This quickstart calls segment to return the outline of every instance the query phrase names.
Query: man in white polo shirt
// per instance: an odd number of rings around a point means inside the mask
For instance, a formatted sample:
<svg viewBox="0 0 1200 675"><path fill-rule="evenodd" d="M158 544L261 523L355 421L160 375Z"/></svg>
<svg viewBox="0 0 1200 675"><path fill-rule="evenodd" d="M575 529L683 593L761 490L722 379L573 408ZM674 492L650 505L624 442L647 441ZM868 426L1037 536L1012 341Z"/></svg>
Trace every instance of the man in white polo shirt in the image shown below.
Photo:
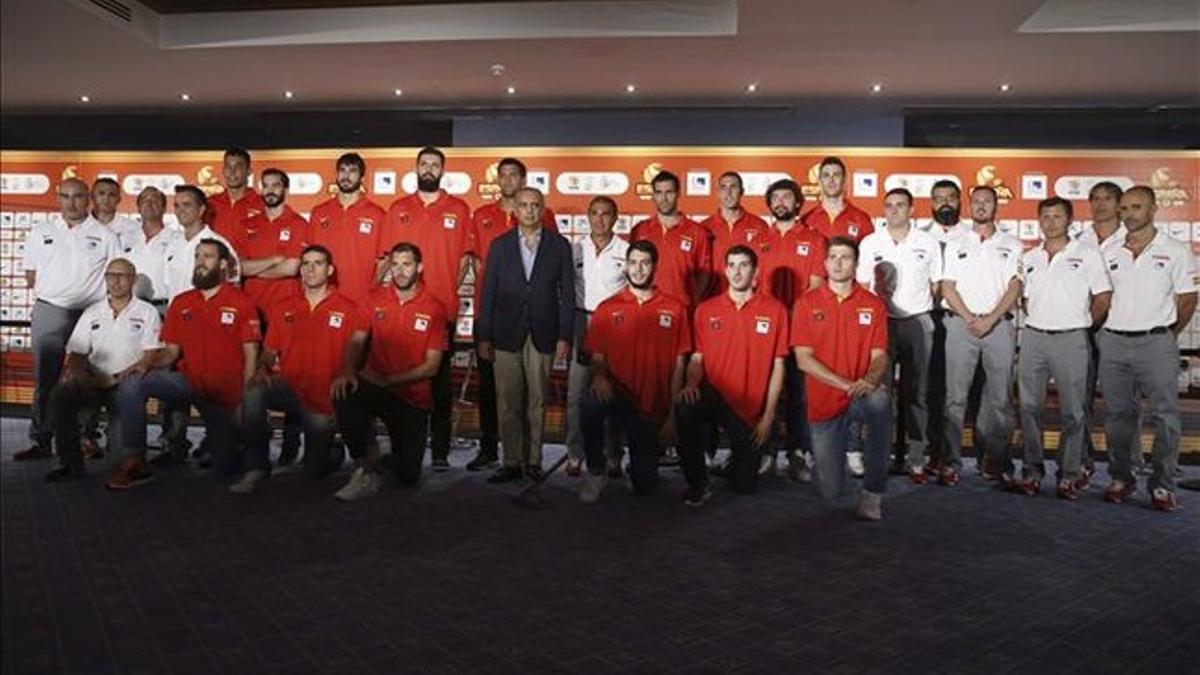
<svg viewBox="0 0 1200 675"><path fill-rule="evenodd" d="M35 386L29 435L33 445L26 450L15 453L14 458L19 461L50 457L53 431L48 415L50 392L61 376L66 344L83 309L104 297L104 270L109 261L118 254L117 238L109 229L95 220L88 212L90 198L88 186L78 178L70 178L60 184L56 193L62 220L49 220L32 228L26 238L23 264L28 285L33 288L36 300L32 312L33 377Z"/></svg>
<svg viewBox="0 0 1200 675"><path fill-rule="evenodd" d="M93 183L91 191L91 214L93 218L110 229L116 236L121 250L127 249L136 241L139 228L137 222L125 216L119 215L117 211L121 200L121 187L115 179L108 177L100 177Z"/></svg>
<svg viewBox="0 0 1200 675"><path fill-rule="evenodd" d="M183 230L183 237L175 241L173 246L167 251L166 266L167 297L171 300L193 288L192 279L195 267L195 250L202 240L210 238L224 243L234 256L235 264L229 275L228 282L236 284L240 277L238 271L240 267L237 252L229 241L205 224L205 214L207 210L207 199L203 191L193 185L180 185L175 188L174 210L179 224Z"/></svg>
<svg viewBox="0 0 1200 675"><path fill-rule="evenodd" d="M1100 352L1099 375L1106 406L1106 429L1111 483L1105 494L1106 501L1122 503L1136 491L1136 479L1132 472L1132 455L1140 450L1138 421L1142 394L1150 401L1146 416L1154 430L1149 484L1154 508L1171 512L1177 505L1175 490L1178 448L1182 427L1178 404L1177 382L1179 365L1178 333L1188 326L1196 309L1198 281L1195 260L1189 248L1155 227L1156 200L1152 188L1137 185L1121 195L1120 212L1127 234L1124 245L1105 254L1105 263L1113 284L1112 308L1098 339Z"/></svg>
<svg viewBox="0 0 1200 675"><path fill-rule="evenodd" d="M134 265L125 258L116 258L109 263L104 275L107 297L84 310L67 343L67 378L54 387L50 400L50 410L53 421L59 466L45 475L46 480L54 482L82 476L84 471L79 419L80 411L86 408L99 409L102 405L110 409L109 439L121 437L115 429L117 417L112 408L113 396L118 386L129 376L136 380L149 369L155 353L161 346L159 342L160 316L152 305L133 296L133 289L137 275Z"/></svg>
<svg viewBox="0 0 1200 675"><path fill-rule="evenodd" d="M575 354L569 366L567 402L566 441L569 457L565 470L568 476L580 476L584 459L584 441L582 429L581 403L589 382L587 357L583 350L587 324L598 305L625 287L625 259L629 243L613 233L618 213L615 201L606 196L597 196L590 202L587 214L590 232L588 237L572 243L575 270L576 302L575 329ZM612 442L607 442L608 465L606 469L611 477L620 476L620 457L616 455Z"/></svg>
<svg viewBox="0 0 1200 675"><path fill-rule="evenodd" d="M157 187L147 187L137 196L137 205L142 224L134 236L125 236L122 254L134 264L138 274L133 295L154 305L161 316L165 314L169 299L167 277L167 259L174 247L182 244L184 239L180 229L166 227L164 220L167 202L166 197Z"/></svg>
<svg viewBox="0 0 1200 675"><path fill-rule="evenodd" d="M884 201L886 228L870 234L861 242L856 276L858 281L884 300L888 311L889 350L892 362L900 366L900 394L896 403L905 421L906 455L899 456L913 484L926 484L925 466L928 443L928 371L933 341L934 323L930 315L942 275L942 258L940 244L930 235L911 226L913 196L907 189L897 188L886 193Z"/></svg>
<svg viewBox="0 0 1200 675"><path fill-rule="evenodd" d="M1068 230L1074 214L1071 202L1057 196L1039 202L1038 211L1043 243L1022 255L1021 272L1027 317L1023 333L1018 366L1020 417L1024 441L1023 478L1016 487L1026 495L1038 494L1044 474L1043 430L1040 423L1048 380L1052 377L1057 391L1062 427L1057 459L1059 468L1057 496L1074 501L1088 484L1081 465L1086 430L1084 406L1089 366L1088 331L1102 321L1111 300L1111 285L1098 247L1081 239L1069 239Z"/></svg>
<svg viewBox="0 0 1200 675"><path fill-rule="evenodd" d="M962 435L970 387L978 365L983 364L984 383L973 435L976 459L982 464L989 458L993 468L1003 474L1012 473L1008 449L1013 423L1010 395L1015 347L1015 330L1012 319L1012 310L1020 295L1019 264L1023 248L1019 240L998 230L995 221L998 201L994 189L978 185L970 193L970 207L974 225L971 233L948 241L944 254L944 268L941 290L951 312L946 319L946 395L944 453L938 476L940 484L952 486L958 483L961 466Z"/></svg>

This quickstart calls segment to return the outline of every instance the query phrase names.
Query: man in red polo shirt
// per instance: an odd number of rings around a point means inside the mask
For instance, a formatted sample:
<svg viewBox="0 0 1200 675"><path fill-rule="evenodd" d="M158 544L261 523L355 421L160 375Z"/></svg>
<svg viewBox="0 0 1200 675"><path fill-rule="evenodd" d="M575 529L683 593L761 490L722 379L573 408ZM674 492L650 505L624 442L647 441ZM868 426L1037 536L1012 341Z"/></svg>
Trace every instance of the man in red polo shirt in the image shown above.
<svg viewBox="0 0 1200 675"><path fill-rule="evenodd" d="M656 290L654 280L658 253L653 243L643 240L630 245L626 253L625 275L628 283L624 289L600 303L593 314L585 340L585 349L590 358L591 386L580 405L588 474L579 492L581 501L592 503L598 500L608 478L604 446L606 421L611 419L616 427L623 430L630 449L630 476L635 494L650 494L656 487L659 443L674 444L677 433L673 401L682 389L686 356L692 349L691 331L686 307L677 299Z"/></svg>
<svg viewBox="0 0 1200 675"><path fill-rule="evenodd" d="M876 229L868 213L854 206L845 196L847 172L846 167L842 160L836 157L825 157L819 167L819 180L821 192L818 204L803 216L802 220L805 225L818 231L828 239L837 236L847 236L859 242Z"/></svg>
<svg viewBox="0 0 1200 675"><path fill-rule="evenodd" d="M420 249L425 262L422 282L429 294L443 305L448 323L445 328L449 338L445 349L451 350L456 321L460 311L459 288L472 263L472 249L477 240L469 206L462 200L447 193L440 185L444 172L445 154L437 148L427 147L419 151L416 158L417 190L414 194L397 199L389 208L384 232L379 243L381 254L398 242L408 242ZM450 374L451 354L447 351L433 384L434 399L431 423L431 445L432 467L435 472L448 470L453 400Z"/></svg>
<svg viewBox="0 0 1200 675"><path fill-rule="evenodd" d="M354 302L361 304L375 285L379 266L380 234L386 219L386 211L364 196L363 181L365 174L365 161L358 153L346 153L336 160L337 194L314 208L310 215L308 233L304 244L322 246L328 249L338 264L333 280L339 292Z"/></svg>
<svg viewBox="0 0 1200 675"><path fill-rule="evenodd" d="M254 189L248 185L250 173L251 159L250 153L242 148L231 148L225 151L223 158L223 174L225 190L208 198L208 210L209 226L232 243L244 225L245 221L258 215L265 209L264 201Z"/></svg>
<svg viewBox="0 0 1200 675"><path fill-rule="evenodd" d="M729 287L726 293L703 302L695 310L693 322L695 349L689 360L685 385L679 395L676 415L680 431L680 464L690 487L683 500L687 506L700 506L711 497L704 452L711 442L714 425L722 427L731 441L730 477L735 492L751 493L756 487L761 452L772 441L776 410L784 384L784 361L788 347L788 324L786 308L766 292L754 292L759 258L749 246L736 245L725 254L725 274Z"/></svg>
<svg viewBox="0 0 1200 675"><path fill-rule="evenodd" d="M820 286L825 276L826 237L803 224L798 219L804 199L800 186L792 179L782 179L770 185L764 197L775 221L766 233L756 240L754 245L760 257L759 285L791 311L797 297ZM788 473L795 480L808 481L811 455L811 442L808 428L804 377L792 359L785 359L785 383L786 453L788 457ZM771 451L762 467L764 472L772 471L776 452Z"/></svg>
<svg viewBox="0 0 1200 675"><path fill-rule="evenodd" d="M334 443L335 428L330 388L334 379L341 371L346 344L354 333L367 330L358 306L329 285L335 264L329 251L322 246L308 246L300 255L301 292L282 300L273 307L258 371L245 395L243 416L246 432L246 473L229 489L240 494L252 493L270 473L269 445L271 430L268 420L268 410L283 411L287 417L302 420L305 437L304 472L311 477L320 478L340 468L345 451ZM264 181L264 197L268 191Z"/></svg>
<svg viewBox="0 0 1200 675"><path fill-rule="evenodd" d="M867 429L864 450L865 475L856 515L867 520L880 520L882 496L887 483L887 461L892 431L891 397L885 379L890 373L887 352L887 310L883 301L855 282L858 253L857 243L850 237L835 237L829 240L826 258L827 284L800 297L793 310L791 341L798 366L807 374L809 420L814 451L816 484L821 495L830 500L842 494L846 471L846 458L852 421L858 421Z"/></svg>
<svg viewBox="0 0 1200 675"><path fill-rule="evenodd" d="M242 229L236 233L232 243L240 259L243 289L255 302L263 318L269 317L275 304L297 294L296 277L300 264L300 254L304 247L303 241L307 234L308 222L286 204L290 182L288 175L280 169L268 168L261 173L260 181L265 211L246 220Z"/></svg>
<svg viewBox="0 0 1200 675"><path fill-rule="evenodd" d="M651 240L659 251L658 284L660 290L681 300L691 308L700 302L708 286L712 266L709 245L710 234L706 229L679 212L678 205L680 183L677 175L663 170L652 179L653 199L656 210L655 216L636 225L630 233L629 241Z"/></svg>
<svg viewBox="0 0 1200 675"><path fill-rule="evenodd" d="M729 247L738 244L751 244L757 237L766 233L768 229L766 222L758 216L748 212L741 206L741 199L744 194L743 180L737 171L728 171L720 175L717 181L719 210L700 224L710 232L710 253L712 261L722 260ZM715 295L725 292L726 283L723 275L713 274L711 278L709 294Z"/></svg>
<svg viewBox="0 0 1200 675"><path fill-rule="evenodd" d="M123 456L117 471L105 485L111 489L129 489L148 476L144 458L146 434L146 400L152 397L175 410L195 405L203 416L217 474L222 477L232 476L238 469L237 441L239 433L237 420L245 387L256 371L261 333L257 309L251 299L226 280L235 264L232 253L224 243L215 239L204 239L196 247L193 289L178 296L168 309L160 337L164 346L150 371L133 386L118 387L117 402L121 423Z"/></svg>
<svg viewBox="0 0 1200 675"><path fill-rule="evenodd" d="M427 434L428 416L433 403L431 381L438 370L448 339L444 306L428 292L421 280L423 251L408 242L396 243L388 257L391 285L373 290L359 310L363 329L355 330L346 345L341 374L332 382L331 391L342 435L358 465L347 484L334 496L347 502L375 495L381 487L380 454L374 427L375 418L382 419L391 440L392 472L401 485L414 485L419 480Z"/></svg>

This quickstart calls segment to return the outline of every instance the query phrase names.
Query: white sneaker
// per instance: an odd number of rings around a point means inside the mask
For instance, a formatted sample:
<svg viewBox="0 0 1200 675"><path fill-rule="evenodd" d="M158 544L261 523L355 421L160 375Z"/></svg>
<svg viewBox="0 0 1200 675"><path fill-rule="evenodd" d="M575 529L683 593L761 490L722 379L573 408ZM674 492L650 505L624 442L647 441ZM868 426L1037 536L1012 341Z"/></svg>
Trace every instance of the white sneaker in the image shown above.
<svg viewBox="0 0 1200 675"><path fill-rule="evenodd" d="M776 470L776 457L774 452L764 453L760 459L760 465L758 471L758 475L773 475Z"/></svg>
<svg viewBox="0 0 1200 675"><path fill-rule="evenodd" d="M365 471L362 467L358 467L353 470L349 480L340 490L335 493L334 497L345 501L349 495L360 490L359 485L362 481L365 475Z"/></svg>
<svg viewBox="0 0 1200 675"><path fill-rule="evenodd" d="M237 494L250 494L256 491L259 484L267 478L267 473L262 470L254 469L246 472L239 481L232 484L229 488L230 492Z"/></svg>
<svg viewBox="0 0 1200 675"><path fill-rule="evenodd" d="M353 501L373 496L378 493L382 486L382 478L376 473L363 471L360 467L361 476L356 480L353 476L350 482L334 496L343 501Z"/></svg>
<svg viewBox="0 0 1200 675"><path fill-rule="evenodd" d="M882 495L863 490L860 493L858 505L855 512L856 517L864 520L877 521L881 520L882 516Z"/></svg>
<svg viewBox="0 0 1200 675"><path fill-rule="evenodd" d="M860 478L864 475L865 469L863 461L863 456L862 452L856 451L846 452L846 457L848 469L853 477Z"/></svg>
<svg viewBox="0 0 1200 675"><path fill-rule="evenodd" d="M609 480L606 474L595 475L587 471L579 491L579 498L581 502L590 504L598 501L601 493Z"/></svg>

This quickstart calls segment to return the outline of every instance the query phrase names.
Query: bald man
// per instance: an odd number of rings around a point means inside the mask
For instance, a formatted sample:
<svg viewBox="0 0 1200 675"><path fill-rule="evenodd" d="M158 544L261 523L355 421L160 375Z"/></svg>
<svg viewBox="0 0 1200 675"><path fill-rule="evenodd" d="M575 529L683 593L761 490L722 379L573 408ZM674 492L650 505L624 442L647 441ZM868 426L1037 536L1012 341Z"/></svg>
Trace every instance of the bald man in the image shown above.
<svg viewBox="0 0 1200 675"><path fill-rule="evenodd" d="M33 289L35 300L32 312L32 335L34 392L29 433L32 446L13 455L19 461L50 458L53 428L48 416L50 392L61 377L66 344L83 310L105 297L104 272L107 265L120 252L117 237L109 228L99 222L89 213L90 186L75 177L64 181L58 186L56 194L60 211L45 222L34 226L26 236L23 263L27 284Z"/></svg>

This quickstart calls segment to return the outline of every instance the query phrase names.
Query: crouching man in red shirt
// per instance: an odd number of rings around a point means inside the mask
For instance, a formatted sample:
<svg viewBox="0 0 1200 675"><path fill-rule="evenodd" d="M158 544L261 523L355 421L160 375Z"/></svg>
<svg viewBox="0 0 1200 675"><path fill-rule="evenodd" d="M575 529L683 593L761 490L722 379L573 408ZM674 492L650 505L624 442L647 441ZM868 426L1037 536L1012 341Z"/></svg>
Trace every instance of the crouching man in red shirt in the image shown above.
<svg viewBox="0 0 1200 675"><path fill-rule="evenodd" d="M825 263L829 283L801 296L793 309L791 336L797 365L808 376L808 411L814 456L814 478L821 496L831 500L842 494L845 482L846 452L850 443L851 423L857 421L868 430L864 453L865 475L856 515L867 520L880 520L882 496L887 482L887 459L892 437L891 396L884 380L889 371L887 353L887 310L882 300L855 282L858 247L853 239L839 236L829 239Z"/></svg>

